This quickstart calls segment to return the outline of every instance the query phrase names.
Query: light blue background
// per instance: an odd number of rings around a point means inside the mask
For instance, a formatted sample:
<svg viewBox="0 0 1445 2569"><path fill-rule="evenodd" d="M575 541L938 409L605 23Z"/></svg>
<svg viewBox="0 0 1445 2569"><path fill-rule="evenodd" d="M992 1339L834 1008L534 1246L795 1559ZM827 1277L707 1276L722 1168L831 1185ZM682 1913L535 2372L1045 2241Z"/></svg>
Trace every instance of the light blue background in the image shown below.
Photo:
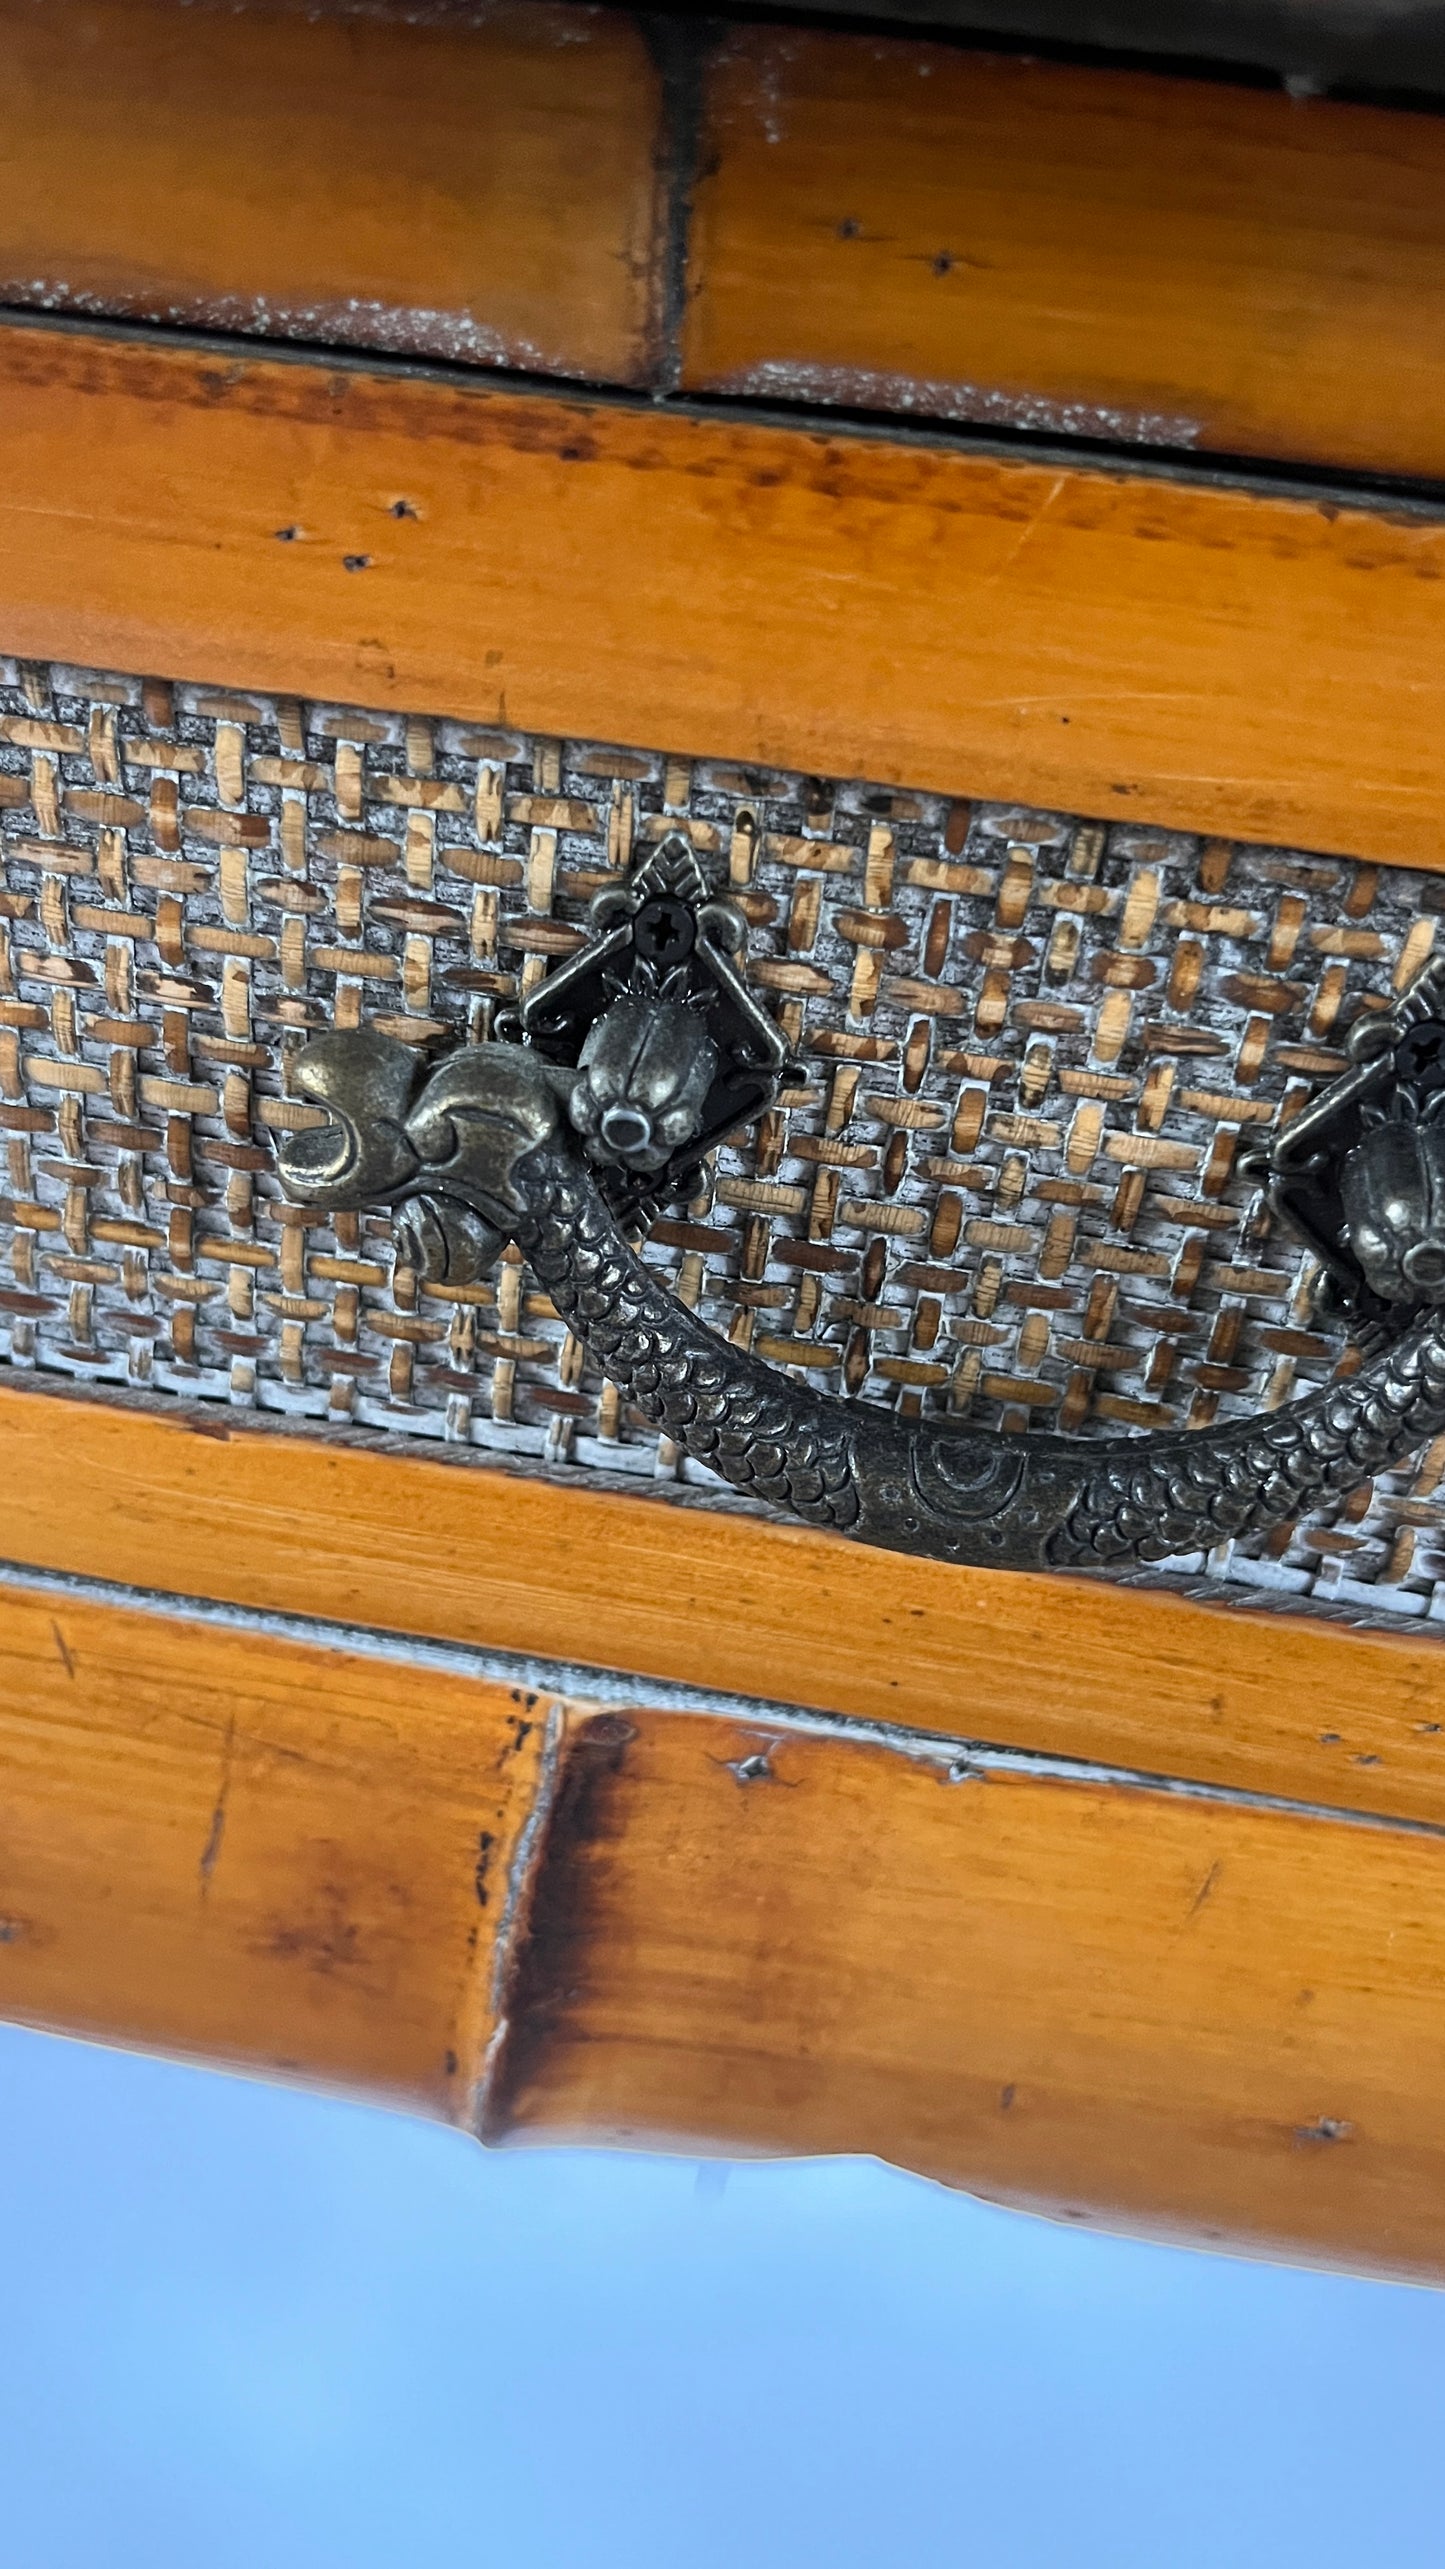
<svg viewBox="0 0 1445 2569"><path fill-rule="evenodd" d="M404 2118L0 2029L0 2564L7 2569L691 2569L1282 2569L1440 2569L1445 2296L1150 2248L1002 2214L862 2160L702 2169L689 2162L566 2151L485 2156L458 2136Z"/></svg>

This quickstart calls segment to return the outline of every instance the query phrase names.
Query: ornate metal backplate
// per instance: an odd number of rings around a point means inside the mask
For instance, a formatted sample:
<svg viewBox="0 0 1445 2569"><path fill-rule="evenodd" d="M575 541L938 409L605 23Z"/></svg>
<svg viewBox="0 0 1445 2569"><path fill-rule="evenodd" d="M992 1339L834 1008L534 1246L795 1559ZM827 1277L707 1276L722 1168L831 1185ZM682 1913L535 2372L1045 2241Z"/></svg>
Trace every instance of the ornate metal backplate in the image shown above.
<svg viewBox="0 0 1445 2569"><path fill-rule="evenodd" d="M1428 962L1387 1014L1361 1016L1352 1031L1349 1064L1276 1135L1261 1162L1272 1205L1319 1258L1323 1272L1317 1300L1368 1324L1386 1322L1402 1299L1437 1301L1445 1288L1445 1241L1439 1237L1445 1169L1445 962Z"/></svg>
<svg viewBox="0 0 1445 2569"><path fill-rule="evenodd" d="M641 853L621 883L606 885L592 900L593 937L500 1019L499 1033L512 1033L556 1066L588 1070L577 1092L586 1107L586 1139L609 1201L634 1222L695 1193L708 1154L776 1105L784 1086L807 1088L807 1070L789 1060L787 1045L774 1021L749 991L739 965L748 932L745 912L722 894L688 836L676 831Z"/></svg>

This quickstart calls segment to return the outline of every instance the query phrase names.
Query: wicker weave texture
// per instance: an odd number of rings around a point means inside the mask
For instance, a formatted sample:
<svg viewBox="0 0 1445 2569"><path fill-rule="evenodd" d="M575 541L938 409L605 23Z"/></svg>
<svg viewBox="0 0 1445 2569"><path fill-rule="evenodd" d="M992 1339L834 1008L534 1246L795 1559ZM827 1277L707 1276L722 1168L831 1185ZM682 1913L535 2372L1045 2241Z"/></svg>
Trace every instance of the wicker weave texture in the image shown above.
<svg viewBox="0 0 1445 2569"><path fill-rule="evenodd" d="M287 1095L287 1058L316 1027L370 1022L409 1041L473 1038L580 940L590 896L652 838L684 830L749 912L751 975L814 1078L717 1167L706 1193L655 1229L650 1254L720 1331L840 1393L991 1421L1006 1432L1164 1427L1276 1404L1335 1369L1343 1343L1311 1324L1308 1261L1271 1223L1237 1160L1337 1068L1351 1019L1386 1002L1431 951L1445 888L1435 878L1062 816L331 707L0 661L0 1115L7 1150L0 1350L13 1365L451 1442L555 1465L704 1481L622 1405L512 1257L487 1287L431 1292L393 1261L385 1218L320 1219L279 1200L271 1137L312 1117ZM1445 1443L1419 1467L1258 1548L1214 1558L1217 1575L1419 1615L1445 1611Z"/></svg>

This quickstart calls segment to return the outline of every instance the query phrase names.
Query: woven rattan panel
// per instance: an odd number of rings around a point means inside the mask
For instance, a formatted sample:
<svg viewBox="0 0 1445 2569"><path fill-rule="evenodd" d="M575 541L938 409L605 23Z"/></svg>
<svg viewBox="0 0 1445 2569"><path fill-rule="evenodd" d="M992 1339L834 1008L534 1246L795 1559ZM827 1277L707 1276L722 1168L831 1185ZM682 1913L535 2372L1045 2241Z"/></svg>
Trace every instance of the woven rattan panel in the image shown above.
<svg viewBox="0 0 1445 2569"><path fill-rule="evenodd" d="M0 663L0 1112L8 1157L0 1349L12 1365L533 1457L538 1465L706 1481L622 1406L515 1262L490 1287L432 1293L392 1262L387 1220L341 1216L331 1229L278 1199L270 1137L311 1115L286 1097L286 1056L316 1027L369 1020L409 1040L485 1034L495 1013L577 944L589 897L647 840L683 828L749 910L752 977L816 1077L739 1152L724 1152L708 1193L654 1231L651 1253L719 1330L834 1390L888 1403L1091 1434L1240 1414L1330 1375L1342 1346L1310 1321L1307 1260L1271 1226L1237 1160L1337 1068L1350 1019L1383 1003L1431 950L1442 887L1428 877L1014 809L182 686ZM1445 1439L1420 1467L1269 1543L1213 1557L1216 1575L1405 1614L1445 1613Z"/></svg>

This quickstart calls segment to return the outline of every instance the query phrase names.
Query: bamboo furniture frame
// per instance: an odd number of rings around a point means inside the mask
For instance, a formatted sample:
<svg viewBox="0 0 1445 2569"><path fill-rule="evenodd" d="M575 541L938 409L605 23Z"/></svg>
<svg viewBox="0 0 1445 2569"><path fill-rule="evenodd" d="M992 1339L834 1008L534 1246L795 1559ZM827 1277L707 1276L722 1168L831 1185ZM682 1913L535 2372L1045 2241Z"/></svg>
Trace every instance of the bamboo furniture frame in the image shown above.
<svg viewBox="0 0 1445 2569"><path fill-rule="evenodd" d="M642 729L690 753L1140 820L1430 868L1439 864L1445 693L1438 642L1445 527L1432 507L1257 492L1232 484L978 451L932 437L781 425L347 365L196 350L99 330L0 324L0 429L11 468L0 497L7 647L21 655L436 713L627 743Z"/></svg>
<svg viewBox="0 0 1445 2569"><path fill-rule="evenodd" d="M0 1749L5 1809L0 2004L10 2016L285 2076L318 2079L456 2121L491 2141L583 2139L750 2151L871 2149L950 2182L1069 2219L1420 2278L1441 2276L1441 1826L1373 1821L1294 1803L906 1734L427 1646L389 1644L16 1575L0 1589ZM1269 1682L1270 1641L1254 1626L1256 1680Z"/></svg>
<svg viewBox="0 0 1445 2569"><path fill-rule="evenodd" d="M1438 472L1436 360L1417 318L1438 249L1437 125L1428 117L1208 92L1217 164L1180 168L1200 93L1128 74L1017 65L819 33L647 47L631 19L509 7L477 42L417 40L385 10L269 10L265 59L213 12L88 8L114 82L76 73L74 8L4 0L0 30L30 89L0 139L0 650L152 679L157 721L174 681L593 742L1152 827L1339 859L1348 939L1398 880L1430 923L1440 860L1442 527L1437 491L1338 478ZM1442 1689L1430 1615L1401 1630L1081 1580L1008 1578L865 1555L685 1491L677 1502L289 1428L63 1385L0 1385L0 2013L374 2093L500 2139L583 2135L745 2150L860 2148L1063 2215L1434 2279L1441 2275ZM181 796L137 799L102 719L86 780L39 738L3 815L40 852L5 915L45 930L50 992L82 989L76 881L117 917L129 831L182 871ZM34 1061L94 1068L82 1028L22 989L4 998L6 1146L90 1169ZM972 183L969 239L1016 245L1020 264L978 286L941 235L953 134L1063 135L1046 204L1005 154ZM231 144L232 212L163 239L185 118L204 109ZM499 110L497 152L432 192L434 144L472 120L481 82ZM360 151L399 82L415 129L379 194ZM313 225L276 226L277 178L298 165L329 173ZM151 1080L199 1089L174 989ZM869 110L884 135L855 208L836 194ZM1144 357L1187 295L1195 321L1168 382ZM158 874L129 918L142 948L184 894ZM1061 442L1122 408L1134 460ZM1144 202L1158 218L1158 268L1118 265ZM323 339L325 350L186 338L179 325ZM806 972L822 909L804 900L783 969ZM1066 345L1045 324L1062 293L1100 322ZM861 914L889 934L894 892L864 875ZM1143 944L1109 945L1126 1014ZM411 1013L424 959L406 949L397 994ZM55 828L32 800L50 759Z"/></svg>
<svg viewBox="0 0 1445 2569"><path fill-rule="evenodd" d="M0 301L632 385L741 395L1388 473L1440 473L1439 383L1445 139L1438 114L1047 60L840 30L705 24L514 0L481 13L267 0L239 15L210 0L4 0L0 21L8 100L0 132Z"/></svg>

